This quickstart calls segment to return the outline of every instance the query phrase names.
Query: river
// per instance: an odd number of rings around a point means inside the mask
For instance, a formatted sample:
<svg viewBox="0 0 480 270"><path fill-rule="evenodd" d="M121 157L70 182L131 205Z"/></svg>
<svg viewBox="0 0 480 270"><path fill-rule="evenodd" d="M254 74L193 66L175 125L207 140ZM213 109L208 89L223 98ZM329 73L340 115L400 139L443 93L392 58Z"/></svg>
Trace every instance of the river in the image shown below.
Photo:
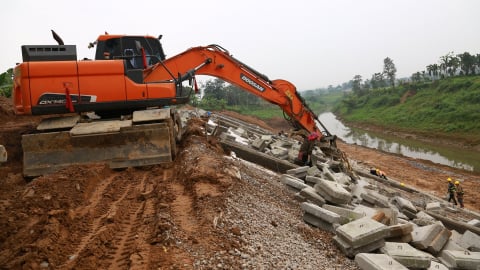
<svg viewBox="0 0 480 270"><path fill-rule="evenodd" d="M466 149L461 149L449 146L442 146L430 144L415 140L396 137L364 130L358 128L348 127L338 120L334 114L330 112L326 112L319 115L320 120L328 130L332 134L336 135L345 142L349 144L355 144L405 156L420 159L429 160L433 162L453 167L475 172L480 172L480 152L476 151L470 151Z"/></svg>

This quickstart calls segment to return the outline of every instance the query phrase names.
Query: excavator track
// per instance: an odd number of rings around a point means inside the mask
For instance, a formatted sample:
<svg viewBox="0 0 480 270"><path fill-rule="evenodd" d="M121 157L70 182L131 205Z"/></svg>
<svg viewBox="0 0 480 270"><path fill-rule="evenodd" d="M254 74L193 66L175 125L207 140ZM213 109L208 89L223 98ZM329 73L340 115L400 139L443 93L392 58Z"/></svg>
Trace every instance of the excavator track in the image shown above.
<svg viewBox="0 0 480 270"><path fill-rule="evenodd" d="M165 109L148 110L144 112L134 112L132 120L118 120L100 121L88 123L76 123L71 129L59 131L44 131L40 133L22 135L22 144L24 155L24 164L23 173L25 177L34 177L57 171L70 165L79 164L107 163L109 167L114 169L149 165L172 162L175 154L175 141L179 128L174 126L178 123L172 120L170 109Z"/></svg>

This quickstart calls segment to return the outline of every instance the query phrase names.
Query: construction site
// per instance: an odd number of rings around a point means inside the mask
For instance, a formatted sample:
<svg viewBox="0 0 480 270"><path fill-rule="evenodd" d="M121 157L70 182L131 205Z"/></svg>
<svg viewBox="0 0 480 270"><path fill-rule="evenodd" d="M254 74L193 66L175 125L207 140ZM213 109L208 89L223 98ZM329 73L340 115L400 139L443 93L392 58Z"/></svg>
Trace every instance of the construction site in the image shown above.
<svg viewBox="0 0 480 270"><path fill-rule="evenodd" d="M0 141L9 157L0 166L0 204L1 210L0 269L480 269L480 217L479 212L480 176L468 171L337 142L348 159L350 174L339 170L338 164L315 149L312 166L300 166L291 161L298 154L299 142L292 138L277 134L286 127L284 120L265 122L230 112L215 112L208 118L203 111L188 107L182 112L183 138L178 145L175 161L165 164L113 169L103 163L70 166L32 179L23 177L22 135L30 133L40 122L42 116L17 116L9 99L0 97ZM465 208L454 207L444 200L448 177L461 180L465 191ZM388 180L370 175L368 170L378 166L387 173Z"/></svg>

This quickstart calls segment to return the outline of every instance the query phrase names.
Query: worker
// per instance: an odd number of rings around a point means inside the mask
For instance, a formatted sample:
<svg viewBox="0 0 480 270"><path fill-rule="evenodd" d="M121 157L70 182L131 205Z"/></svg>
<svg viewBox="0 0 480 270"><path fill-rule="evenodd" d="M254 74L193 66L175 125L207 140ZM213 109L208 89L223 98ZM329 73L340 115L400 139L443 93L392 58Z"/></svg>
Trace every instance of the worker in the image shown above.
<svg viewBox="0 0 480 270"><path fill-rule="evenodd" d="M455 186L457 199L459 204L461 208L464 208L463 198L464 194L464 191L462 186L461 186L459 181L455 181Z"/></svg>
<svg viewBox="0 0 480 270"><path fill-rule="evenodd" d="M316 132L312 132L311 134L304 138L304 141L300 147L299 156L298 156L303 165L307 165L310 166L312 165L311 160L311 156L315 143L315 142L319 137L318 133Z"/></svg>
<svg viewBox="0 0 480 270"><path fill-rule="evenodd" d="M382 178L387 179L385 172L376 168L377 169L370 169L370 173L373 175L378 176Z"/></svg>
<svg viewBox="0 0 480 270"><path fill-rule="evenodd" d="M454 184L453 182L452 184L452 179L450 178L447 179L448 185L448 201L450 204L451 200L456 207L457 203L457 202L455 198L456 188Z"/></svg>

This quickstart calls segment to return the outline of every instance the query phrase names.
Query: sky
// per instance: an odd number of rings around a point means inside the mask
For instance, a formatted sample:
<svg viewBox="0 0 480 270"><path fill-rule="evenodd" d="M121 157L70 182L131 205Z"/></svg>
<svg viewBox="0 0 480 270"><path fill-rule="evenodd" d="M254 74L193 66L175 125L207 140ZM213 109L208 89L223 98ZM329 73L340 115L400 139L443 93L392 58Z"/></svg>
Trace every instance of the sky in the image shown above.
<svg viewBox="0 0 480 270"><path fill-rule="evenodd" d="M273 79L284 79L294 84L299 91L334 86L349 81L356 75L361 75L363 79L370 79L372 74L383 71L383 60L387 57L392 59L397 69L397 78L407 77L431 64L439 63L440 57L452 52L456 54L467 52L474 54L480 53L480 15L480 1L474 0L262 0L223 1L219 0L190 0L176 1L154 0L131 1L117 0L76 0L17 0L1 2L0 7L0 24L2 28L2 41L0 45L0 74L22 61L21 45L56 44L51 34L51 28L69 45L76 45L78 58L94 58L94 49L87 49L88 44L106 31L111 34L150 35L154 36L163 35L162 42L167 57L176 55L192 47L217 44L228 50L235 58Z"/></svg>

